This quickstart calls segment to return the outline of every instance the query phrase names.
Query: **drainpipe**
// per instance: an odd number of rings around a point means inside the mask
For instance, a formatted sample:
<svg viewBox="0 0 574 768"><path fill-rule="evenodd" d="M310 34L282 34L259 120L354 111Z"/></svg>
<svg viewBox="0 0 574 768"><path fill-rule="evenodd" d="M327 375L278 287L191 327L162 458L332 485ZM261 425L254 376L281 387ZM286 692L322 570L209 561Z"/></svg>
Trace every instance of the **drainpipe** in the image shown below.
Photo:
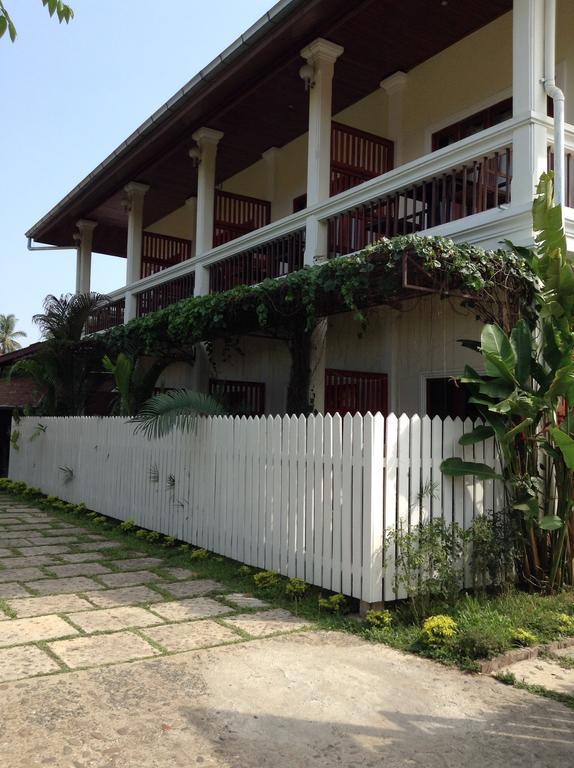
<svg viewBox="0 0 574 768"><path fill-rule="evenodd" d="M554 108L554 188L555 202L562 207L562 218L564 217L565 183L564 165L565 161L565 133L564 129L565 99L563 91L555 85L555 49L556 27L556 0L546 0L545 5L545 73L543 83L546 94L553 100Z"/></svg>

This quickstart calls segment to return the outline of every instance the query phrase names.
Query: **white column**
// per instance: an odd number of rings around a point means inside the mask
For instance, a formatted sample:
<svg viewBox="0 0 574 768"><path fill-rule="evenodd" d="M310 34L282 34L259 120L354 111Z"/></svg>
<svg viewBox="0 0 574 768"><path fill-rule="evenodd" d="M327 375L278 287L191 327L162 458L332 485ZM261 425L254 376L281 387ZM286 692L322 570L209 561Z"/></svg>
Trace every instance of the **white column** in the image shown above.
<svg viewBox="0 0 574 768"><path fill-rule="evenodd" d="M196 218L196 255L200 256L213 248L213 242L215 193L216 164L217 146L223 136L222 132L206 127L202 127L191 136L197 144L200 154L198 169L198 180ZM208 270L203 267L197 267L195 277L195 295L203 295L209 293L209 277Z"/></svg>
<svg viewBox="0 0 574 768"><path fill-rule="evenodd" d="M335 60L345 51L342 47L319 37L301 51L301 55L307 62L313 73L309 83L309 121L308 144L307 195L307 205L311 206L329 198L330 192L331 136L332 96L332 84ZM305 264L310 264L327 257L327 226L313 217L308 220L306 238Z"/></svg>
<svg viewBox="0 0 574 768"><path fill-rule="evenodd" d="M76 272L76 294L90 292L91 280L91 262L93 239L93 232L98 222L82 219L76 223L78 230L78 242Z"/></svg>
<svg viewBox="0 0 574 768"><path fill-rule="evenodd" d="M126 282L128 287L140 279L141 275L142 248L143 242L143 223L144 197L150 186L136 182L131 182L124 188L127 194L128 204L127 255ZM128 291L126 295L126 300L124 317L126 323L136 316L136 295Z"/></svg>
<svg viewBox="0 0 574 768"><path fill-rule="evenodd" d="M535 114L544 120L546 114L546 96L542 82L544 75L544 0L514 0L513 13L513 112L515 118L528 117ZM547 169L547 134L545 126L534 124L520 127L515 130L513 135L512 188L512 203L518 205L531 203L539 177Z"/></svg>
<svg viewBox="0 0 574 768"><path fill-rule="evenodd" d="M197 197L190 197L185 200L185 205L189 212L189 237L191 241L191 256L193 257L197 254L196 245L196 235L197 213Z"/></svg>
<svg viewBox="0 0 574 768"><path fill-rule="evenodd" d="M404 92L407 84L407 74L401 71L397 71L392 75L381 81L380 86L387 98L387 138L391 139L394 143L394 167L401 165L404 161L403 153L402 138L404 134L403 125Z"/></svg>

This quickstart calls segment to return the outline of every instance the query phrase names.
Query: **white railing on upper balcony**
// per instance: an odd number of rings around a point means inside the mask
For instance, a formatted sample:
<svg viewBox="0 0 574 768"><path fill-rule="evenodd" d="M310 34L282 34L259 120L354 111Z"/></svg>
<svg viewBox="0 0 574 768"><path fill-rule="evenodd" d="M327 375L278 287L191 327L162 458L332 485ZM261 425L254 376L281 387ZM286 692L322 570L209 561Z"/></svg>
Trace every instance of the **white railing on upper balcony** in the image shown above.
<svg viewBox="0 0 574 768"><path fill-rule="evenodd" d="M460 240L475 227L488 225L493 228L494 243L507 236L511 216L528 215L529 201L512 202L513 138L515 131L536 122L536 118L528 117L518 120L509 120L442 149L428 154L321 202L134 283L110 294L112 301L136 295L139 314L145 314L192 294L194 273L200 268L210 271L210 291L222 291L239 284L255 284L268 277L278 277L301 268L304 264L305 231L311 225L325 226L329 233L329 256L352 253L381 237L407 233L451 234L451 230Z"/></svg>

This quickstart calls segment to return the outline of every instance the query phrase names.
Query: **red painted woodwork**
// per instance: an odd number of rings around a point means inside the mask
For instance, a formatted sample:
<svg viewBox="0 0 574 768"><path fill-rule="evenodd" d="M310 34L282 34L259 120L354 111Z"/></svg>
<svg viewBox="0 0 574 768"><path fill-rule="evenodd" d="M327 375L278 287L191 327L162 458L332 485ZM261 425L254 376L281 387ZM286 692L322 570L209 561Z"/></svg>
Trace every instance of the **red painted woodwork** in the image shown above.
<svg viewBox="0 0 574 768"><path fill-rule="evenodd" d="M432 134L432 150L435 151L500 123L512 117L512 98L508 98L489 107L479 111L468 117L454 123Z"/></svg>
<svg viewBox="0 0 574 768"><path fill-rule="evenodd" d="M194 296L194 273L189 273L180 277L141 292L137 296L137 316L141 317L164 308L181 300Z"/></svg>
<svg viewBox="0 0 574 768"><path fill-rule="evenodd" d="M141 278L147 277L169 267L191 258L191 241L185 239L162 235L150 232L144 231L143 235L141 273Z"/></svg>
<svg viewBox="0 0 574 768"><path fill-rule="evenodd" d="M388 374L334 369L325 369L325 412L333 415L337 413L343 415L347 413L365 415L368 411L373 414L380 412L384 415L388 415Z"/></svg>
<svg viewBox="0 0 574 768"><path fill-rule="evenodd" d="M105 330L124 323L125 298L117 301L112 302L98 309L91 314L86 325L86 333L90 334L99 331Z"/></svg>
<svg viewBox="0 0 574 768"><path fill-rule="evenodd" d="M261 382L238 381L212 378L209 382L209 393L221 402L230 415L261 416L265 414L265 384Z"/></svg>
<svg viewBox="0 0 574 768"><path fill-rule="evenodd" d="M213 242L214 247L221 245L262 227L270 223L271 217L271 205L269 201L217 190L215 197L214 231Z"/></svg>
<svg viewBox="0 0 574 768"><path fill-rule="evenodd" d="M370 179L385 173L393 168L394 143L387 139L332 121L331 134L331 173L330 192L331 196L356 186Z"/></svg>
<svg viewBox="0 0 574 768"><path fill-rule="evenodd" d="M510 203L512 174L512 149L508 147L490 155L482 157L437 176L421 180L408 187L380 197L333 216L328 220L329 230L329 256L333 257L353 253L383 238L414 233Z"/></svg>
<svg viewBox="0 0 574 768"><path fill-rule="evenodd" d="M239 285L253 285L259 283L268 278L280 277L302 268L305 244L305 230L299 230L281 237L246 250L210 265L209 270L210 292L220 292L228 290Z"/></svg>

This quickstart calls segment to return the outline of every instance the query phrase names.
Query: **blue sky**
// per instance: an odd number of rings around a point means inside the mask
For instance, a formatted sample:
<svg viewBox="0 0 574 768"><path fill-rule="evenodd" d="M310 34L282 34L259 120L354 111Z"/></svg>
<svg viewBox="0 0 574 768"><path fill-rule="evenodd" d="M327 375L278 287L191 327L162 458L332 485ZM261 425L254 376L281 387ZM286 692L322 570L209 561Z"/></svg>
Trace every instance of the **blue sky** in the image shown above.
<svg viewBox="0 0 574 768"><path fill-rule="evenodd" d="M0 91L1 95L0 146L0 314L14 313L19 320L18 327L28 333L27 343L39 338L31 317L40 310L45 294L72 292L75 284L75 253L71 251L28 252L24 232L40 218L127 137L146 118L274 4L272 0L161 0L68 0L75 12L75 18L67 28L50 19L40 0L4 0L18 29L17 43L11 44L6 36L0 40ZM92 268L92 289L104 292L124 285L125 260L107 256L94 256Z"/></svg>

